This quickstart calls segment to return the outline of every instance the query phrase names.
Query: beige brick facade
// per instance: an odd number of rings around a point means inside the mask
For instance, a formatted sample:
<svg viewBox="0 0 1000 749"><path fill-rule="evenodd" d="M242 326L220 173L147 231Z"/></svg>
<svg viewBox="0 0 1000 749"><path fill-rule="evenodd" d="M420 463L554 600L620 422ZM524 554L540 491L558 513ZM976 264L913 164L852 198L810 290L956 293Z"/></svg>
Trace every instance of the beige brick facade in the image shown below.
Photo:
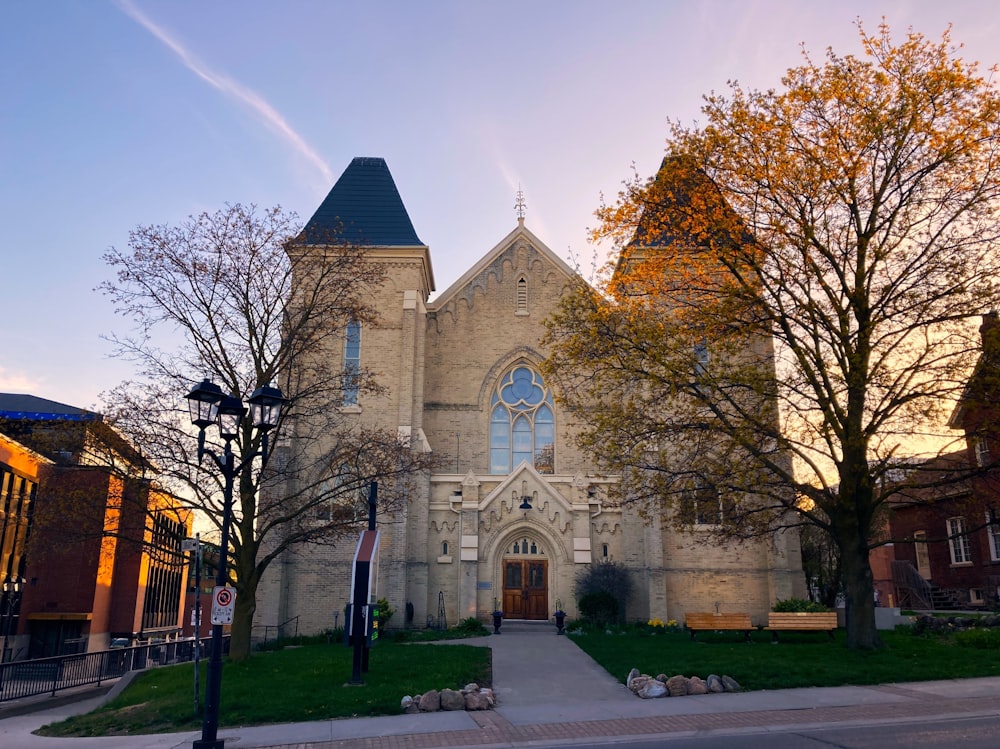
<svg viewBox="0 0 1000 749"><path fill-rule="evenodd" d="M522 585L530 578L532 600L521 610L531 617L550 618L557 598L571 617L575 615L574 580L584 566L605 559L624 562L633 572L633 593L627 614L629 619L681 619L685 610L747 611L762 622L773 600L804 593L798 542L791 534L766 542L727 546L700 544L697 534L673 532L605 501L612 478L600 476L575 444L567 415L554 405L554 444L543 460L521 462L500 473L491 472L491 411L498 386L517 366L536 371L545 354L540 345L545 321L573 276L573 271L519 221L517 226L447 290L432 300L430 257L427 247L372 249L371 259L385 264L388 276L378 301L383 320L377 328L362 330L361 364L377 372L387 394L360 400L357 418L396 428L426 443L440 463L436 472L420 479L405 512L379 519L382 536L377 593L398 612L390 626L440 624L442 608L448 626L470 616L486 621L496 602L502 606L506 565L517 562ZM257 618L262 625L299 617L299 632L318 632L343 622L343 606L347 602L353 542L336 548L316 547L287 555L265 575ZM337 351L328 353L332 377L341 365ZM520 605L508 590L507 614ZM526 497L532 509L520 508Z"/></svg>

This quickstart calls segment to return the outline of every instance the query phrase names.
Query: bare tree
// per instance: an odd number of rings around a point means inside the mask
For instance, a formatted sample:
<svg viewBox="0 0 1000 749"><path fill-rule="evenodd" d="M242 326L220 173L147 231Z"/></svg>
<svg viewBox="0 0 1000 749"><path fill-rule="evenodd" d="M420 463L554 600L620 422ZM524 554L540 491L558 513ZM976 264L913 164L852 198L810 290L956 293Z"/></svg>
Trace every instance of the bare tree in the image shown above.
<svg viewBox="0 0 1000 749"><path fill-rule="evenodd" d="M302 243L295 216L276 208L260 212L237 204L172 226L142 226L131 232L127 253L113 249L104 256L117 275L98 287L114 301L118 312L136 325L133 332L111 336L117 355L137 363L137 380L123 383L105 397L116 424L157 468L159 481L219 529L222 521L222 478L219 472L199 466L196 437L188 420L184 395L205 376L215 381L226 394L244 398L262 385L278 384L288 400L275 436L276 450L258 460L262 436L248 424L232 443L237 465L247 464L236 480L229 577L237 592L230 656L248 657L258 584L265 569L280 553L304 543L334 543L346 533L355 531L366 513L361 491L373 480L380 480L379 499L387 509L405 498L407 477L421 468L424 458L392 433L349 422L335 405L342 402L345 389L376 392L380 389L371 373L360 368L340 377L318 376L309 369L324 358L317 352L341 350L350 321L377 324L378 314L367 301L382 278L381 268L367 261L364 249L329 237L324 244ZM323 454L295 452L321 434L334 437Z"/></svg>

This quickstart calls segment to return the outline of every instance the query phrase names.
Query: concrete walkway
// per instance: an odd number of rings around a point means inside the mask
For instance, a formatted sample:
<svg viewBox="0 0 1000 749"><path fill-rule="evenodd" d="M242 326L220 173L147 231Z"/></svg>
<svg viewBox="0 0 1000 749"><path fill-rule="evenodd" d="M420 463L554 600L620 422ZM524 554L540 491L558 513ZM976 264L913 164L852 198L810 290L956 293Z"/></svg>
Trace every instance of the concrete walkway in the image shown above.
<svg viewBox="0 0 1000 749"><path fill-rule="evenodd" d="M219 733L227 748L338 749L432 749L437 747L548 746L574 740L644 736L648 738L693 735L705 732L730 733L875 721L886 723L940 717L1000 716L1000 677L891 685L780 690L648 700L636 698L573 643L572 638L555 636L553 625L506 622L501 635L462 641L493 648L494 687L500 701L496 710L476 713L450 712L223 729ZM94 709L105 698L93 697L82 701L50 707L34 713L4 717L11 709L0 709L0 747L7 749L50 749L88 747L95 749L158 749L190 747L200 731L159 735L69 739L36 737L30 732L45 724Z"/></svg>

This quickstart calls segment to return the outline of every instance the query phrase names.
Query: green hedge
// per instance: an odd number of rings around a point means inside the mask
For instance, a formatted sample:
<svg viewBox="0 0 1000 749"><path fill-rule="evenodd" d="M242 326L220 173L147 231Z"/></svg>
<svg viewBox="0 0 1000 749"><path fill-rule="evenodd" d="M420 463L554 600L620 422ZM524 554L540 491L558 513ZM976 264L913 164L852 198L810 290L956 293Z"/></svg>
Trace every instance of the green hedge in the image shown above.
<svg viewBox="0 0 1000 749"><path fill-rule="evenodd" d="M772 612L795 613L812 613L827 612L831 610L819 603L805 599L789 598L790 599L777 600L772 608Z"/></svg>

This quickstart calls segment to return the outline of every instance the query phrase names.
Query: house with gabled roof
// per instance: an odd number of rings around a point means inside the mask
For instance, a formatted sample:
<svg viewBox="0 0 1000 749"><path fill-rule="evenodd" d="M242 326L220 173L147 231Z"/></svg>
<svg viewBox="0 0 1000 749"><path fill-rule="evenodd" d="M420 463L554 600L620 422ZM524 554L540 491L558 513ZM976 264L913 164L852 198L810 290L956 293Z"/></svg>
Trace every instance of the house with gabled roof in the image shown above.
<svg viewBox="0 0 1000 749"><path fill-rule="evenodd" d="M901 490L892 505L889 533L894 540L893 580L898 604L908 608L959 609L1000 607L1000 317L994 310L984 315L980 329L982 351L951 416L949 426L964 433L964 447L934 459L922 469L939 479L918 491Z"/></svg>
<svg viewBox="0 0 1000 749"><path fill-rule="evenodd" d="M333 406L360 423L387 427L409 437L413 448L433 453L437 469L415 478L409 502L391 517L379 518L381 541L376 593L400 613L392 626L441 626L474 617L487 621L496 607L513 619L548 620L559 605L571 616L577 615L573 584L583 569L604 561L621 562L631 571L632 586L627 619L682 619L684 610L740 610L763 622L775 599L804 595L800 556L793 538L748 543L744 548L695 548L669 529L609 500L616 477L601 473L574 440L576 426L542 373L544 322L578 277L575 272L527 227L525 203L518 197L514 228L498 241L485 242L481 258L436 296L430 249L417 235L384 159L355 158L303 229L304 252L335 240L356 242L370 260L383 265L386 279L375 294L380 323L346 332L342 350L321 352L323 376L336 377L357 365L378 373L384 393L348 397ZM339 622L348 596L353 546L350 542L290 552L267 569L258 592L257 624L272 625L294 620L303 632L323 631Z"/></svg>

